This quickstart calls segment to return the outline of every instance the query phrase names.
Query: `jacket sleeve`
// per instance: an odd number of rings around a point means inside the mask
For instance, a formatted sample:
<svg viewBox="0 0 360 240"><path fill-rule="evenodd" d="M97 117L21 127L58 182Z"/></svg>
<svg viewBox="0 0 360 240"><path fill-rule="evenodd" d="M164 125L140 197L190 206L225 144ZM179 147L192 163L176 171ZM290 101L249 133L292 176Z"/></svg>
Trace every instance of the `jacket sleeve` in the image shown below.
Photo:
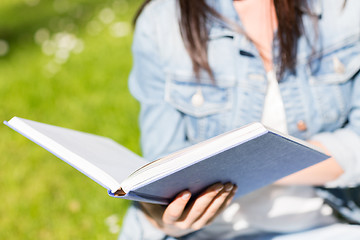
<svg viewBox="0 0 360 240"><path fill-rule="evenodd" d="M130 75L129 82L129 87L132 94L141 104L140 116L141 144L142 146L143 156L147 159L151 161L188 145L185 132L185 125L182 114L164 100L165 96L166 77L164 72L159 43L157 40L159 36L158 26L155 12L146 7L137 21L132 48L133 54L133 68Z"/></svg>
<svg viewBox="0 0 360 240"><path fill-rule="evenodd" d="M352 78L353 84L351 102L351 110L348 116L348 122L344 127L332 132L325 132L315 135L312 139L320 142L325 146L340 165L343 168L344 172L339 178L326 184L327 187L345 187L354 186L360 184L360 74L359 72Z"/></svg>

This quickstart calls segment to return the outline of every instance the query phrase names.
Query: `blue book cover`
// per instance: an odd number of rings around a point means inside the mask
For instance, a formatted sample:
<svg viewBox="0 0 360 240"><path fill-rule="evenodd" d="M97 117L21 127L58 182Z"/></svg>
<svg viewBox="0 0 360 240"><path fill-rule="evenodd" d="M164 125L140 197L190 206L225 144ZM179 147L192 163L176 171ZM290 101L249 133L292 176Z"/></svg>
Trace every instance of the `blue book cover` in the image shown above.
<svg viewBox="0 0 360 240"><path fill-rule="evenodd" d="M169 202L174 196L174 194L186 189L190 190L193 193L198 193L211 184L218 182L226 183L227 182L235 183L238 187L235 197L239 197L260 188L268 185L286 176L329 158L330 157L318 151L288 139L271 131L268 131L262 135L233 147L178 171L162 177L144 185L132 190L132 194L160 201Z"/></svg>
<svg viewBox="0 0 360 240"><path fill-rule="evenodd" d="M168 203L181 191L187 189L195 195L214 183L220 182L224 183L229 182L234 183L239 187L235 197L239 197L268 185L284 177L329 158L327 155L315 149L305 142L269 129L258 123L254 123L221 135L184 149L151 163L108 138L20 118L15 117L8 122L3 122L10 127L55 155L106 188L111 196L133 200L164 204Z"/></svg>

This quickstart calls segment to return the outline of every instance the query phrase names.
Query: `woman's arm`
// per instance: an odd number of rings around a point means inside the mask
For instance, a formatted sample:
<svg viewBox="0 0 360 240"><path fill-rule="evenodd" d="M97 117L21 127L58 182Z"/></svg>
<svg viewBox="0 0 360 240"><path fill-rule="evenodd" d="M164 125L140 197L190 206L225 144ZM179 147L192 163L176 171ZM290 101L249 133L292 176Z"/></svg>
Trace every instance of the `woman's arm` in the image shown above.
<svg viewBox="0 0 360 240"><path fill-rule="evenodd" d="M276 184L285 185L324 185L328 182L335 180L342 175L344 171L337 161L332 157L324 161L317 164L295 173L281 179L276 182ZM308 141L312 144L324 150L325 153L329 154L329 150L318 141Z"/></svg>
<svg viewBox="0 0 360 240"><path fill-rule="evenodd" d="M309 142L312 144L321 148L332 157L318 164L298 172L282 179L277 182L278 184L287 185L294 184L317 185L324 185L328 187L347 187L357 185L360 183L360 75L359 68L354 71L355 75L349 77L348 81L352 81L351 102L351 109L347 117L347 121L346 125L332 132L323 132L315 135ZM360 43L357 43L357 47L360 48Z"/></svg>

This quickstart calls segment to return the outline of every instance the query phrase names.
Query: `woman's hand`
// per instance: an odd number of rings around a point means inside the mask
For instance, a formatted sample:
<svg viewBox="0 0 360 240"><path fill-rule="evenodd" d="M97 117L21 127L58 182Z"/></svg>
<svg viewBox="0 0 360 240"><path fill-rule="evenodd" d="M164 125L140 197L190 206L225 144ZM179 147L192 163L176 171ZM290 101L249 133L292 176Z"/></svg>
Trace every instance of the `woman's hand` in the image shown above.
<svg viewBox="0 0 360 240"><path fill-rule="evenodd" d="M191 195L190 191L184 191L177 195L173 201L167 206L158 205L146 203L141 203L142 208L149 221L155 226L160 229L168 235L175 237L179 237L200 229L211 222L231 201L236 191L237 187L230 183L223 184L217 183L208 188L194 200L190 201Z"/></svg>

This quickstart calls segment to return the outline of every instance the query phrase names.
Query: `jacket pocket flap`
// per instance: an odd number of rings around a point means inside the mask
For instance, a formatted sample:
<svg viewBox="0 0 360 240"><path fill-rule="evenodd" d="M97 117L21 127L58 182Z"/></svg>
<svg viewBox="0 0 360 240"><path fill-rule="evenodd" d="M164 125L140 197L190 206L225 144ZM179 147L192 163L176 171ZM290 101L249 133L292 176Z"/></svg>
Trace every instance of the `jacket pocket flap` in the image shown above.
<svg viewBox="0 0 360 240"><path fill-rule="evenodd" d="M360 43L354 43L356 44L351 44L336 50L321 57L311 63L312 73L313 78L310 80L312 84L336 84L343 83L347 81L353 77L360 69Z"/></svg>
<svg viewBox="0 0 360 240"><path fill-rule="evenodd" d="M228 77L224 76L219 79L218 76L215 84L210 78L202 78L198 82L193 75L179 74L168 74L167 77L165 93L165 100L175 107L175 108L184 113L196 117L202 117L231 109L233 95L231 90L235 83L235 77Z"/></svg>

